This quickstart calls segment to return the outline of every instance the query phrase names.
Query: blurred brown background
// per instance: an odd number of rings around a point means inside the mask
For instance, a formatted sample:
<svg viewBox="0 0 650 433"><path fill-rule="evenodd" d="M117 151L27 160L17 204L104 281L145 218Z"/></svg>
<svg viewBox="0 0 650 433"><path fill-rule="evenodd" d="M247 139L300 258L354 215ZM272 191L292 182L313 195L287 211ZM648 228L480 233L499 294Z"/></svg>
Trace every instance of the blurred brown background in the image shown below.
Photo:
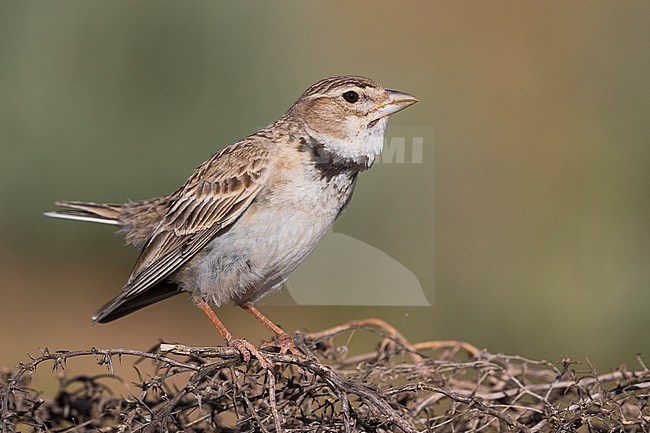
<svg viewBox="0 0 650 433"><path fill-rule="evenodd" d="M431 128L436 136L425 139L422 164L380 164L361 178L351 206L334 228L388 254L416 274L432 306L379 308L268 306L263 310L288 330L317 330L354 318L377 316L390 321L413 340L458 339L497 351L556 360L563 356L593 360L600 369L635 360L637 353L650 354L649 228L650 214L650 4L646 2L335 2L90 2L70 0L63 2L0 2L0 285L0 365L13 365L46 346L52 350L97 347L149 348L160 339L192 345L222 344L208 321L181 296L105 326L89 326L90 313L120 290L137 255L109 227L43 218L56 198L116 202L171 193L209 154L275 120L312 82L329 75L352 73L370 76L385 86L414 93L422 102L393 118L388 129ZM237 334L258 340L269 335L245 313L230 307L220 310L224 320ZM326 290L327 280L313 283Z"/></svg>

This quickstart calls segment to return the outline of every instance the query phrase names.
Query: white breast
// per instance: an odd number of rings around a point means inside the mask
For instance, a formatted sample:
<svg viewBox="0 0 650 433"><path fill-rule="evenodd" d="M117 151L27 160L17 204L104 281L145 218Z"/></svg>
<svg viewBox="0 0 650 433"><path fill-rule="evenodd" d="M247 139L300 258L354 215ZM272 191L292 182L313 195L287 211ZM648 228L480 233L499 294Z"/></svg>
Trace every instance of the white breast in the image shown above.
<svg viewBox="0 0 650 433"><path fill-rule="evenodd" d="M323 178L315 167L300 165L301 175L294 173L264 190L243 215L224 233L213 240L179 272L181 284L188 281L193 287L182 287L197 297L208 300L217 305L232 302L241 303L258 299L279 288L289 275L313 250L328 230L349 198L354 186L349 174L340 174L329 179Z"/></svg>

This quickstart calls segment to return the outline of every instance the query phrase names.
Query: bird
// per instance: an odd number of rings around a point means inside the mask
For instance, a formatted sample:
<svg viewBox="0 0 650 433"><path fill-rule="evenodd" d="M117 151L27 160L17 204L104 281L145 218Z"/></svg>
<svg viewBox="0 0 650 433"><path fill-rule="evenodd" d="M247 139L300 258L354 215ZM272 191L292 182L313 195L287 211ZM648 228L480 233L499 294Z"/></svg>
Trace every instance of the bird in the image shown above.
<svg viewBox="0 0 650 433"><path fill-rule="evenodd" d="M152 199L115 204L57 200L56 205L64 208L44 214L51 217L116 225L126 238L126 242L139 250L140 254L126 283L119 294L100 308L92 317L92 323L106 323L182 292L187 292L192 300L210 319L228 346L235 347L246 362L253 356L264 361L263 355L247 340L234 337L218 317L211 305L235 304L249 312L274 335L274 341L282 353L298 351L289 335L279 326L262 314L254 305L261 298L280 289L291 273L309 255L350 202L359 174L371 168L381 152L389 116L417 102L417 98L405 92L385 89L373 80L361 76L345 75L325 78L310 86L285 113L270 125L224 148L196 168L185 183L171 194Z"/></svg>

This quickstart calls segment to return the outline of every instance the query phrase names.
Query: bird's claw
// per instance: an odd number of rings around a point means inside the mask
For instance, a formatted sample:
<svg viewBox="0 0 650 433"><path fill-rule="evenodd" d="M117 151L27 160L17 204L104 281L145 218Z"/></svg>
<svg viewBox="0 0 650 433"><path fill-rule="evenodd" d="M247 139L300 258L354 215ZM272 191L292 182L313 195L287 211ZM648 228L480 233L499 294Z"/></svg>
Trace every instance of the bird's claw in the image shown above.
<svg viewBox="0 0 650 433"><path fill-rule="evenodd" d="M280 354L288 354L293 355L299 357L304 357L305 355L295 344L292 339L288 334L283 335L276 335L276 339L271 342L267 342L263 343L261 347L268 348L277 348ZM295 365L295 367L300 374L305 375L306 373L304 369L300 365Z"/></svg>
<svg viewBox="0 0 650 433"><path fill-rule="evenodd" d="M286 335L278 335L274 341L264 343L261 347L267 348L274 347L278 349L280 354L288 354L298 356L304 356L304 354L295 344L290 336L285 334Z"/></svg>
<svg viewBox="0 0 650 433"><path fill-rule="evenodd" d="M245 339L233 338L227 342L228 346L236 348L240 353L244 362L248 363L252 357L256 358L263 368L270 370L272 367L270 360L265 356L251 343Z"/></svg>
<svg viewBox="0 0 650 433"><path fill-rule="evenodd" d="M304 356L304 353L298 348L290 337L287 335L276 340L276 344L279 349L281 354L289 354L297 356Z"/></svg>

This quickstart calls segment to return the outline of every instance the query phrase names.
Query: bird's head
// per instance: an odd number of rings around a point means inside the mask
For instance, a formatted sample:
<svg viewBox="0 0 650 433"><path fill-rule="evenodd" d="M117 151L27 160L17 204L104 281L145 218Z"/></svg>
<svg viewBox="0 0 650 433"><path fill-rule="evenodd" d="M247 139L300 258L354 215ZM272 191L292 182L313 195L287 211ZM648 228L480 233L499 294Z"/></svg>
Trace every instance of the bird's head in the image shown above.
<svg viewBox="0 0 650 433"><path fill-rule="evenodd" d="M299 119L304 123L305 132L327 152L338 158L357 164L364 164L369 167L382 150L388 116L416 103L418 99L406 93L394 90L387 90L372 80L361 76L337 76L321 80L307 89L289 111L292 117Z"/></svg>

